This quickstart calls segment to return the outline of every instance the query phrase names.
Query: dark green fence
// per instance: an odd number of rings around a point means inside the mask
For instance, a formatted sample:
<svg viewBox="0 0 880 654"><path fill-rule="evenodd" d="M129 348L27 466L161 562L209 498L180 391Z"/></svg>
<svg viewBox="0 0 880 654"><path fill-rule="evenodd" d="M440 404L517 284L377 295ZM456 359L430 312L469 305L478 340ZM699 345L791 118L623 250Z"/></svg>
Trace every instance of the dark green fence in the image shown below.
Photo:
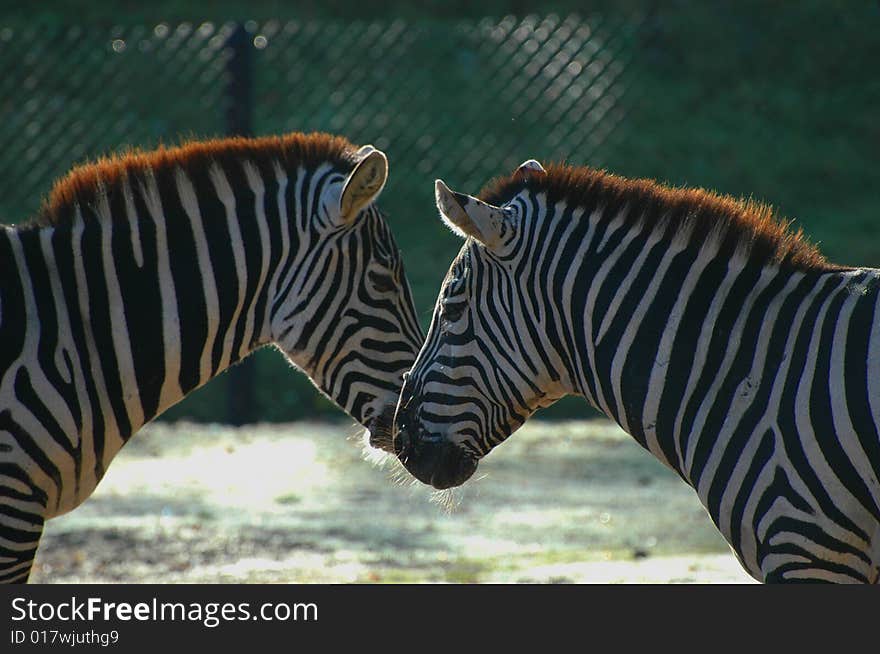
<svg viewBox="0 0 880 654"><path fill-rule="evenodd" d="M462 21L324 21L130 25L111 28L5 23L0 28L0 204L0 219L13 223L33 213L54 180L74 165L104 153L238 131L259 134L320 130L344 135L356 143L373 143L390 155L390 179L381 201L403 251L420 314L426 324L440 280L460 243L439 224L433 205L433 180L439 176L475 193L490 177L507 172L523 160L536 156L600 163L626 110L627 72L641 24L639 18L611 21L578 17L530 17ZM291 372L278 354L269 350L254 357L255 416L265 421L339 413L298 374ZM227 400L237 394L235 369L172 410L167 416L225 421ZM244 30L243 50L232 47L236 30ZM230 66L235 55L246 65Z"/></svg>
<svg viewBox="0 0 880 654"><path fill-rule="evenodd" d="M0 221L17 222L34 212L53 180L84 160L130 146L150 147L187 138L224 135L238 123L258 135L288 131L329 131L385 149L390 159L390 180L380 201L401 247L423 325L427 323L440 281L461 242L441 225L433 205L433 180L440 176L457 188L473 192L527 158L606 166L618 173L706 187L768 201L798 222L832 259L856 265L880 266L879 77L875 72L880 53L878 4L807 0L799 4L676 0L668 3L630 1L612 14L452 19L312 20L96 25L73 25L74 16L38 21L0 14ZM302 374L292 372L275 351L255 355L255 416L268 421L343 414L317 393ZM233 373L221 376L164 416L226 421ZM231 63L230 40L240 24L244 32L245 70ZM579 404L551 415L585 415Z"/></svg>

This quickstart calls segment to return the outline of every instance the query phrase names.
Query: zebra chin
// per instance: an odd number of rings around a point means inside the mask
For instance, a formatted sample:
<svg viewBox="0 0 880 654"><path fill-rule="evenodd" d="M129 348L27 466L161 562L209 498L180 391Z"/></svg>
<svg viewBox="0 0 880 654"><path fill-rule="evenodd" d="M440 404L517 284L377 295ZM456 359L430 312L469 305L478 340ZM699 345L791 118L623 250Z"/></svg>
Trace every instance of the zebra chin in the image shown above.
<svg viewBox="0 0 880 654"><path fill-rule="evenodd" d="M410 438L405 428L395 433L394 442L395 453L401 463L411 475L423 483L431 486L438 490L443 490L461 485L474 474L478 466L478 459L458 446L453 442L434 435L419 431L415 438Z"/></svg>

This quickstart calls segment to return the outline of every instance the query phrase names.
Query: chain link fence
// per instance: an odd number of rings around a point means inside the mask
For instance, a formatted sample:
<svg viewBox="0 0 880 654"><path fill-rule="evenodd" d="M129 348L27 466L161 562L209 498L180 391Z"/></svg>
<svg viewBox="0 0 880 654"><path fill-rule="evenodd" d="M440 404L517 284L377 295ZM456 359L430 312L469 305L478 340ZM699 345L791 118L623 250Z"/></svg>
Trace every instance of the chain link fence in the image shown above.
<svg viewBox="0 0 880 654"><path fill-rule="evenodd" d="M236 131L260 135L290 131L324 131L341 134L358 144L371 143L388 152L391 176L380 202L401 247L420 316L426 325L441 278L461 243L442 227L433 208L433 180L440 176L464 191L475 192L494 176L508 172L528 157L602 165L613 152L618 129L632 103L632 64L645 33L645 17L549 16L453 21L311 21L95 26L61 26L3 22L0 30L0 220L11 224L34 214L54 181L76 164L129 147L149 148L190 138L213 137ZM340 413L274 353L260 353L251 358L255 367L253 416L262 420L283 420ZM232 373L210 384L167 413L166 417L225 421ZM247 66L230 66L231 59L244 55Z"/></svg>

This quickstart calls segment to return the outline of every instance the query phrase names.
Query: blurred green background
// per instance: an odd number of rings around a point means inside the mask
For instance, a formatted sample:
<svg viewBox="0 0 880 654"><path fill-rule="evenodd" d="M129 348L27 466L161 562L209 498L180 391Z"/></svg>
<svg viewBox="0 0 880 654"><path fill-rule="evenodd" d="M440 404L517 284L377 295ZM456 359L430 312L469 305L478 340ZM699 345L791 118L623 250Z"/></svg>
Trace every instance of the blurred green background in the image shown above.
<svg viewBox="0 0 880 654"><path fill-rule="evenodd" d="M384 149L390 157L390 180L380 201L401 248L423 326L427 327L438 286L461 242L440 224L433 206L433 180L440 176L458 190L474 193L493 176L506 173L526 158L600 166L622 175L654 178L676 185L698 186L766 201L801 227L832 261L880 268L880 9L877 2L696 2L481 2L384 2L379 9L363 2L218 2L203 6L167 1L152 2L0 3L0 220L11 224L30 216L55 179L75 164L132 145L147 147L225 133L229 102L226 42L238 21L246 28L252 64L253 132L258 135L287 131L330 131ZM262 422L309 418L348 419L270 349L255 354L255 413ZM222 375L161 417L221 422L228 418L230 374ZM546 418L587 417L591 410L571 398L541 413Z"/></svg>

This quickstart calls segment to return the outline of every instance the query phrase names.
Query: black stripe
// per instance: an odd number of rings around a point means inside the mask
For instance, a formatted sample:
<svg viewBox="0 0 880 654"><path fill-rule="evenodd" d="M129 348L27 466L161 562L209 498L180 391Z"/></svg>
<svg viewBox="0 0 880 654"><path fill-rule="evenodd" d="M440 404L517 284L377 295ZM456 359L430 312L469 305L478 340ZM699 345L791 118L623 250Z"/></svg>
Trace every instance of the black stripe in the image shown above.
<svg viewBox="0 0 880 654"><path fill-rule="evenodd" d="M205 235L208 245L212 271L216 286L218 298L218 326L211 357L211 378L222 371L220 367L223 354L224 337L226 332L231 326L240 288L235 265L235 259L228 226L225 207L219 198L207 168L192 168L189 172L199 202Z"/></svg>
<svg viewBox="0 0 880 654"><path fill-rule="evenodd" d="M872 562L869 556L858 548L827 533L814 523L783 516L774 521L767 531L765 539L767 543L771 543L778 534L796 534L807 539L821 548L827 549L839 554L850 555L870 566ZM782 540L782 542L767 545L767 554L791 554L808 559L808 562L798 561L780 566L776 571L788 569L806 569L813 568L841 572L853 576L858 575L865 584L868 580L862 575L848 566L833 563L826 560L819 559L817 554L811 552L800 545Z"/></svg>
<svg viewBox="0 0 880 654"><path fill-rule="evenodd" d="M870 339L874 323L878 318L876 311L880 286L876 277L867 282L869 286L864 294L858 299L849 320L849 326L847 334L844 365L845 373L845 396L850 419L855 429L857 437L867 456L867 462L871 467L875 479L880 480L880 435L872 414L868 392ZM880 343L874 343L875 350L880 347Z"/></svg>
<svg viewBox="0 0 880 654"><path fill-rule="evenodd" d="M613 361L620 349L620 342L631 323L633 314L641 301L644 292L664 256L666 248L661 241L652 246L620 302L617 310L603 336L599 340L598 335L599 329L621 284L631 269L639 255L647 248L648 234L642 234L633 239L626 251L607 278L600 294L601 304L597 296L597 310L594 315L594 329L596 370L608 402L609 410L613 413L618 410L613 389L612 370ZM643 430L640 425L630 425L630 432L641 446L646 446ZM632 412L633 408L627 406L628 398L621 386L622 410L626 413ZM620 422L622 416L612 416Z"/></svg>
<svg viewBox="0 0 880 654"><path fill-rule="evenodd" d="M708 389L718 374L728 349L733 328L747 298L760 276L759 266L746 265L737 275L722 305L713 325L705 362L695 387L695 391L686 406L681 426L680 439L682 454L686 456L697 414L706 397L702 389ZM684 471L695 486L715 442L715 434L710 438L704 438L696 443L692 468ZM701 320L707 319L705 314Z"/></svg>
<svg viewBox="0 0 880 654"><path fill-rule="evenodd" d="M573 353L573 365L580 368L578 378L584 380L590 395L598 401L599 380L593 377L594 370L589 370L588 342L595 343L595 333L588 334L584 323L585 303L595 281L595 277L606 257L597 254L597 249L610 225L610 220L599 220L592 238L583 256L572 287L571 299L567 311L573 323L570 337L567 330L563 330L566 338L572 338L567 343L568 350ZM574 261L582 246L574 236L566 244L562 254L569 260ZM614 251L625 237L626 229L619 229L609 236L604 251ZM587 220L581 220L584 237L589 227ZM594 314L593 319L594 330L599 327ZM556 278L553 287L562 288Z"/></svg>
<svg viewBox="0 0 880 654"><path fill-rule="evenodd" d="M267 276L264 283L266 287L258 294L254 305L255 327L248 349L254 348L257 344L262 319L266 314L266 308L269 301L268 286L281 259L281 219L278 208L277 199L278 184L273 171L269 165L259 170L265 186L264 200L262 204L268 229L268 241L264 255L268 260Z"/></svg>
<svg viewBox="0 0 880 654"><path fill-rule="evenodd" d="M91 330L109 405L114 415L116 424L124 440L131 435L131 425L123 399L124 395L119 374L119 367L113 342L113 329L122 329L125 325L114 325L111 319L107 281L103 264L103 252L105 232L99 224L100 218L89 210L85 219L86 227L83 231L82 242L82 263L88 290L89 312L87 320ZM96 465L96 473L104 474L102 461L105 445L105 435L103 430L94 434L94 442L97 456Z"/></svg>
<svg viewBox="0 0 880 654"><path fill-rule="evenodd" d="M64 402L71 414L77 422L77 427L81 426L80 414L72 375L69 382L64 379L56 364L55 356L59 346L59 320L53 295L49 270L40 244L39 231L33 230L20 233L25 262L31 279L31 291L34 296L40 327L37 357L40 368L47 380L57 392L56 399ZM68 374L73 372L68 365Z"/></svg>
<svg viewBox="0 0 880 654"><path fill-rule="evenodd" d="M473 311L468 314L468 334L474 334L474 322L478 319L483 322L480 329L482 341L479 345L490 360L500 359L498 369L521 369L525 366L528 370L522 370L525 376L537 377L539 372L529 357L532 348L524 343L518 331L511 328L511 315L502 316L496 309L499 304L494 293L496 277L494 268L484 266L481 260L475 258L472 271L474 288L485 290L484 298L478 298L478 306L486 311ZM522 399L518 398L519 406L523 406ZM516 361L514 355L519 355Z"/></svg>
<svg viewBox="0 0 880 654"><path fill-rule="evenodd" d="M737 492L730 514L729 523L729 542L735 552L741 553L742 530L745 525L743 521L746 506L753 493L759 476L770 461L775 451L775 439L772 430L767 430L750 454L750 460L748 469ZM715 524L721 524L719 519Z"/></svg>
<svg viewBox="0 0 880 654"><path fill-rule="evenodd" d="M290 243L289 254L283 262L278 274L278 279L282 287L276 290L276 294L271 309L271 317L274 317L288 299L291 287L298 276L299 272L313 254L313 250L307 250L306 256L299 257L295 256L300 246L300 238L308 241L313 234L310 224L306 223L307 230L301 231L298 226L303 220L295 214L298 204L296 189L298 178L289 176L285 192L285 202L288 215L282 217L282 228L288 232ZM311 171L302 171L303 189L311 176Z"/></svg>
<svg viewBox="0 0 880 654"><path fill-rule="evenodd" d="M792 323L799 306L803 299L814 286L814 281L805 277L795 287L783 302L774 322L767 346L763 369L758 386L754 391L748 407L725 447L725 451L714 474L707 504L710 514L715 515L719 514L722 495L740 457L753 445L752 438L760 422L764 418L783 358ZM755 339L743 339L748 358L754 356L759 327L754 310L742 333L754 335ZM756 308L764 304L766 295L780 291L784 286L781 279L777 276L754 303ZM712 439L712 433L707 424L704 438ZM767 310L761 309L759 316L763 319ZM715 418L723 420L723 415L719 414ZM733 526L737 523L732 520L731 527L734 534ZM745 493L747 489L739 491Z"/></svg>
<svg viewBox="0 0 880 654"><path fill-rule="evenodd" d="M830 303L826 312L819 337L819 348L815 355L816 363L810 395L810 421L818 444L826 460L839 481L875 519L880 517L880 508L874 500L870 490L841 444L836 431L831 401L831 389L829 383L837 383L836 379L832 381L830 373L832 348L841 309L850 294L849 288L843 288ZM850 283L858 283L864 280L854 280Z"/></svg>
<svg viewBox="0 0 880 654"><path fill-rule="evenodd" d="M359 244L353 234L352 243L343 248L332 248L328 245L325 249L320 272L313 269L310 273L310 285L307 292L307 298L302 298L299 306L303 307L307 306L311 307L317 295L321 295L318 303L305 323L296 346L297 350L307 350L310 356L309 369L314 370L317 362L323 355L328 343L332 330L317 335L317 340L309 341L315 334L318 324L327 317L339 293L346 294L351 292L351 287L343 288L343 274L348 271L341 253L343 249L357 251ZM336 292L326 292L332 288Z"/></svg>
<svg viewBox="0 0 880 654"><path fill-rule="evenodd" d="M20 562L33 562L36 552L36 546L39 539L37 537L34 548L23 550L13 550L6 548L0 547L0 556L7 557ZM0 573L0 583L13 583L22 584L26 582L31 569L30 565L14 571L6 573ZM15 564L11 564L4 567L9 568L14 567Z"/></svg>
<svg viewBox="0 0 880 654"><path fill-rule="evenodd" d="M683 403L688 380L693 368L695 347L697 343L710 307L727 272L727 263L716 259L706 265L688 297L670 353L670 363L667 369L666 383L660 398L655 428L659 444L667 459L681 474L684 462L678 459L675 426L677 415L684 410Z"/></svg>
<svg viewBox="0 0 880 654"><path fill-rule="evenodd" d="M31 524L38 527L42 527L44 523L43 517L8 505L2 504L0 507L0 515ZM39 532L30 532L34 535L39 535Z"/></svg>
<svg viewBox="0 0 880 654"><path fill-rule="evenodd" d="M30 477L22 468L17 465L10 463L0 463L0 475L14 479L31 490L28 494L7 486L0 486L0 497L6 497L16 500L28 502L34 502L45 507L47 502L47 493L43 490L34 486Z"/></svg>
<svg viewBox="0 0 880 654"><path fill-rule="evenodd" d="M559 356L567 377L573 381L580 377L577 363L573 359L570 335L562 336L568 331L558 320L565 320L561 295L565 278L571 270L578 250L583 247L583 239L589 228L589 220L573 220L573 207L565 207L558 221L559 228L554 230L553 237L546 250L544 258L537 273L537 286L540 296L531 300L539 316L543 310L544 319L544 334L539 334L536 328L537 322L528 319L524 321L527 327L531 342L535 344L544 369L552 373L554 381L559 380L560 376L551 363L549 354L544 347L544 342ZM564 243L560 241L568 225L573 225ZM554 316L555 312L561 314L559 319Z"/></svg>
<svg viewBox="0 0 880 654"><path fill-rule="evenodd" d="M110 274L115 275L121 297L125 325L113 325L114 330L125 330L124 339L128 341L134 362L134 350L139 349L140 344L134 340L131 331L131 318L126 312L126 301L125 292L120 273L123 262L131 263L134 257L131 238L131 223L126 219L127 215L125 198L122 186L118 185L108 189L108 203L113 227L110 245L112 254L112 270ZM126 419L124 424L129 426L125 429L120 428L120 436L124 439L128 439L141 425L131 425L127 409L124 405L124 397L129 391L120 387L120 392L124 394L119 399L122 403ZM121 382L122 376L120 372L119 377Z"/></svg>
<svg viewBox="0 0 880 654"><path fill-rule="evenodd" d="M10 409L0 410L0 429L10 433L19 447L40 469L52 482L56 490L56 495L60 500L61 492L61 475L58 468L29 433L22 428L13 418ZM44 506L47 499L45 493L40 492L38 495L35 489L34 501L38 501ZM35 488L29 476L23 480L18 476L12 476L22 481L30 488ZM8 474L9 467L5 465L0 468L0 473Z"/></svg>
<svg viewBox="0 0 880 654"><path fill-rule="evenodd" d="M21 318L26 315L26 311L23 287L7 232L0 228L0 272L2 272L2 284L0 284L0 343L4 344L0 350L0 375L5 375L15 361L20 357L25 340L27 327L27 322Z"/></svg>
<svg viewBox="0 0 880 654"><path fill-rule="evenodd" d="M245 269L246 273L246 281L242 306L235 327L232 349L233 357L237 359L243 345L245 325L256 294L263 255L255 209L255 195L249 185L242 165L236 164L228 167L225 171L235 198L236 217L241 235Z"/></svg>
<svg viewBox="0 0 880 654"><path fill-rule="evenodd" d="M162 319L162 304L159 286L158 257L155 225L148 212L137 180L131 179L134 210L137 217L136 225L143 257L143 266L138 268L134 255L130 229L127 225L128 221L116 221L112 246L115 266L124 308L135 376L145 421L151 420L157 413L161 390L165 376Z"/></svg>
<svg viewBox="0 0 880 654"><path fill-rule="evenodd" d="M675 255L657 289L655 296L646 310L625 358L621 371L621 394L624 400L624 409L631 434L644 446L648 443L646 431L657 429L656 421L651 425L644 425L643 414L653 365L657 360L660 343L666 327L669 323L672 310L681 292L681 286L695 260L695 253L683 251ZM645 291L633 289L633 311ZM664 239L654 247L660 249L660 257L667 251L670 243ZM621 322L631 317L622 305L619 315ZM647 259L645 268L652 271L656 269ZM666 363L667 369L676 365L670 359ZM673 457L669 463L677 464ZM663 258L657 258L658 265Z"/></svg>
<svg viewBox="0 0 880 654"><path fill-rule="evenodd" d="M19 367L14 383L14 390L16 398L37 420L42 428L54 442L72 458L76 465L77 479L78 481L81 461L81 453L77 445L71 444L79 439L71 439L58 422L53 414L33 387L29 370L25 367Z"/></svg>
<svg viewBox="0 0 880 654"><path fill-rule="evenodd" d="M611 367L618 342L614 332L602 342L599 341L599 332L605 316L619 288L620 282L634 266L636 261L646 246L647 234L640 234L631 239L625 246L619 257L608 272L601 287L596 294L591 317L592 321L592 333L587 335L594 347L594 371L597 377L596 383L607 403L611 418L619 422L620 416L616 415L616 405L611 377ZM610 240L602 250L607 252L611 244ZM586 349L581 351L586 354Z"/></svg>
<svg viewBox="0 0 880 654"><path fill-rule="evenodd" d="M839 278L831 275L820 287L819 291L807 310L796 338L794 350L791 355L791 363L781 399L778 420L778 424L786 452L793 466L812 494L826 516L865 541L869 539L868 534L839 509L812 465L804 449L796 422L796 401L797 393L809 353L808 349L819 311L822 305L839 283Z"/></svg>
<svg viewBox="0 0 880 654"><path fill-rule="evenodd" d="M73 257L74 241L70 223L55 228L52 239L55 258L64 295L64 301L68 309L72 340L79 359L79 367L83 375L85 398L91 410L92 424L92 446L95 459L95 476L100 479L103 475L103 457L105 426L105 419L99 401L99 396L91 370L91 362L88 352L84 330L84 318L80 310L76 275ZM82 254L83 260L89 256L88 251L83 247ZM82 404L82 392L77 397Z"/></svg>
<svg viewBox="0 0 880 654"><path fill-rule="evenodd" d="M174 169L157 170L156 179L161 192L169 260L180 330L180 369L177 381L185 395L200 383L200 364L201 354L207 338L208 320L204 286L199 265L195 232L189 217L184 209L177 185Z"/></svg>
<svg viewBox="0 0 880 654"><path fill-rule="evenodd" d="M721 385L715 395L703 429L698 437L702 443L714 441L730 416L732 406L739 394L749 395L747 407L740 418L740 423L723 445L724 450L715 469L711 471L712 478L706 502L706 509L720 520L720 505L727 486L741 457L748 454L754 446L752 439L770 396L778 367L772 359L766 360L755 378L750 377L758 349L758 340L765 324L767 312L787 281L785 275L776 274L755 299L733 345L736 349L734 358ZM692 470L694 485L699 484L706 461L697 464L696 455ZM705 450L707 458L711 447Z"/></svg>

